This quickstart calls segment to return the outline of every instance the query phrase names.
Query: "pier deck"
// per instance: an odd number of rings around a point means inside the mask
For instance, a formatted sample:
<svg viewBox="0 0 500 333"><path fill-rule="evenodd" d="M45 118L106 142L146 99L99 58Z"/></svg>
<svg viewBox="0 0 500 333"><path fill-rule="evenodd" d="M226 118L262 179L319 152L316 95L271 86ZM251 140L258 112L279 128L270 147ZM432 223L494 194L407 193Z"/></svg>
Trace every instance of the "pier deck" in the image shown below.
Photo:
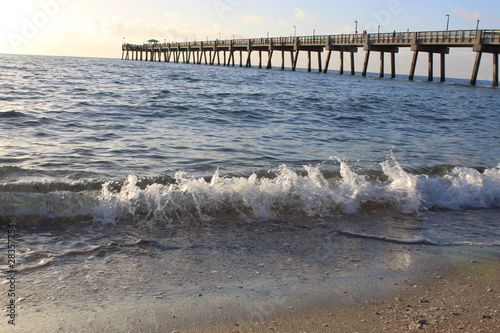
<svg viewBox="0 0 500 333"><path fill-rule="evenodd" d="M396 77L395 60L395 54L399 52L399 48L409 48L414 52L408 79L413 80L419 53L424 52L428 53L428 80L433 81L433 53L440 54L441 60L440 80L445 82L445 55L450 53L450 48L470 48L477 53L470 82L471 86L476 84L480 64L483 53L493 53L493 85L498 87L498 55L500 51L500 29L496 30L464 30L442 31L410 32L374 33L285 37L220 40L167 43L151 42L143 44L122 44L122 59L129 60L139 60L160 61L175 62L215 65L235 66L235 54L239 52L239 66L252 67L252 52L259 52L259 68L263 67L262 52L267 53L267 59L266 68L271 68L273 54L281 52L281 68L285 69L285 54L289 52L291 69L295 72L300 51L306 51L308 55L308 71L312 70L311 52L317 52L318 71L327 73L332 52L340 52L340 73L344 74L344 52L350 53L351 75L355 74L354 54L361 48L365 51L365 58L363 66L362 75L366 75L371 52L380 52L380 77L384 77L384 53L391 53L391 77ZM327 55L323 66L322 55L326 51ZM245 60L242 52L246 53Z"/></svg>

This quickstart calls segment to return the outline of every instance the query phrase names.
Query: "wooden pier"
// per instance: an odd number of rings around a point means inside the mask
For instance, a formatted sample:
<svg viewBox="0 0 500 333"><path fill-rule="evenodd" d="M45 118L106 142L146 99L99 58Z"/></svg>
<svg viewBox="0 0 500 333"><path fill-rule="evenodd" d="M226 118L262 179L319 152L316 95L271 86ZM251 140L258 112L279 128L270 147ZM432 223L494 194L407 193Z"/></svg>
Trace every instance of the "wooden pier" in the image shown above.
<svg viewBox="0 0 500 333"><path fill-rule="evenodd" d="M389 52L391 59L391 78L396 76L395 58L400 48L409 48L413 52L413 56L409 73L409 80L413 80L419 54L423 52L428 53L428 80L433 82L434 74L434 54L440 54L440 81L445 82L445 56L449 53L451 48L471 48L476 54L476 59L473 67L470 84L476 85L480 65L483 53L493 53L493 86L498 87L498 56L500 52L500 29L496 30L467 30L412 32L372 33L310 36L243 39L167 43L152 41L141 45L127 44L122 44L122 59L127 60L163 61L167 62L233 66L238 62L240 67L252 67L252 54L258 52L259 68L272 68L272 60L276 53L281 53L281 69L285 69L286 58L290 57L290 67L292 71L296 70L300 51L307 51L308 71L312 71L312 54L317 53L318 72L327 73L333 52L338 52L340 59L340 74L344 74L344 53L350 53L350 74L355 75L354 55L361 47L366 52L361 75L366 76L371 53L380 52L380 77L384 77L384 65L385 54ZM326 50L326 59L323 66L322 55ZM263 63L263 53L267 53L267 62ZM240 61L234 60L237 55Z"/></svg>

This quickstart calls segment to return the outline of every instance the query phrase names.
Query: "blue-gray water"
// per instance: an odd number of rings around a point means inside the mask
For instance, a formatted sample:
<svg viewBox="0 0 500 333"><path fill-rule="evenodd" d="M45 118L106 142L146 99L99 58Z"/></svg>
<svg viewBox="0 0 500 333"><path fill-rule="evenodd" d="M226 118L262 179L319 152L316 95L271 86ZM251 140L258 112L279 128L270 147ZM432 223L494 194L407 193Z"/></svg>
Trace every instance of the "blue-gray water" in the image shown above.
<svg viewBox="0 0 500 333"><path fill-rule="evenodd" d="M314 219L375 211L397 212L411 216L429 212L497 209L500 204L500 94L498 88L470 87L464 81L452 80L445 84L329 74L128 61L101 59L2 55L0 85L0 212L2 216L43 224L64 219L69 224L82 221L100 224L138 222L170 226L186 222L215 223L219 219L273 221L298 216Z"/></svg>

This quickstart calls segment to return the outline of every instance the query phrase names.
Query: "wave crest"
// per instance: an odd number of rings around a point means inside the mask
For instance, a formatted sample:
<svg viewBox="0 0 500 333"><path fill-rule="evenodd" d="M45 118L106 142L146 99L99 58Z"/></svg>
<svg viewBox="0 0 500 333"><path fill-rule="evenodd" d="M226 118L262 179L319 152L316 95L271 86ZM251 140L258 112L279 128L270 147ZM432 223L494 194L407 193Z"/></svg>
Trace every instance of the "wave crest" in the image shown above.
<svg viewBox="0 0 500 333"><path fill-rule="evenodd" d="M77 191L59 190L48 193L32 193L11 191L0 193L2 216L32 216L42 218L80 217L102 223L114 223L125 220L170 223L194 220L206 222L219 218L235 218L249 220L270 220L295 216L307 216L320 217L340 213L351 214L371 209L395 210L405 213L416 213L431 209L491 208L500 206L500 167L486 169L482 172L472 168L456 167L442 175L417 174L404 170L395 159L381 163L382 176L375 179L369 176L370 172L355 172L347 163L340 161L340 173L324 175L320 166L304 165L304 172L297 173L284 165L275 170L274 176L258 176L254 173L248 177L229 177L221 176L218 169L210 179L191 177L183 172L177 172L171 182L144 182L137 176L131 175L119 185L115 182L105 182L99 191L92 188Z"/></svg>

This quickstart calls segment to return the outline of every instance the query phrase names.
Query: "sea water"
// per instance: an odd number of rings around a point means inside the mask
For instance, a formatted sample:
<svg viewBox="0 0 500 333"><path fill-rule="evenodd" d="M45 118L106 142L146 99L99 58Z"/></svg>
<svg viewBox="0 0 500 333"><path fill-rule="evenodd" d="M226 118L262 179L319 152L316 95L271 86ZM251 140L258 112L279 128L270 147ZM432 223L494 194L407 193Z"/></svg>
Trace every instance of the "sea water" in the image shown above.
<svg viewBox="0 0 500 333"><path fill-rule="evenodd" d="M47 276L68 274L64 281L78 287L76 302L85 303L98 275L106 276L107 288L133 288L122 276L138 271L155 286L152 295L196 294L200 284L215 280L224 285L236 273L246 277L271 265L293 265L286 270L294 276L324 274L325 270L344 267L341 259L368 256L375 267L393 249L393 265L401 271L414 264L406 246L450 246L457 245L499 247L500 170L500 91L487 85L471 87L463 80L449 80L445 83L353 76L230 67L83 58L0 55L0 215L4 222L14 219L20 234L18 259L24 280L44 285L35 288L27 305L43 307L43 299L69 296L52 282L41 282ZM351 279L370 270L346 273ZM190 275L193 283L174 284ZM147 256L147 266L134 267ZM94 274L85 274L86 265L91 265ZM2 264L7 264L6 253L2 253Z"/></svg>

